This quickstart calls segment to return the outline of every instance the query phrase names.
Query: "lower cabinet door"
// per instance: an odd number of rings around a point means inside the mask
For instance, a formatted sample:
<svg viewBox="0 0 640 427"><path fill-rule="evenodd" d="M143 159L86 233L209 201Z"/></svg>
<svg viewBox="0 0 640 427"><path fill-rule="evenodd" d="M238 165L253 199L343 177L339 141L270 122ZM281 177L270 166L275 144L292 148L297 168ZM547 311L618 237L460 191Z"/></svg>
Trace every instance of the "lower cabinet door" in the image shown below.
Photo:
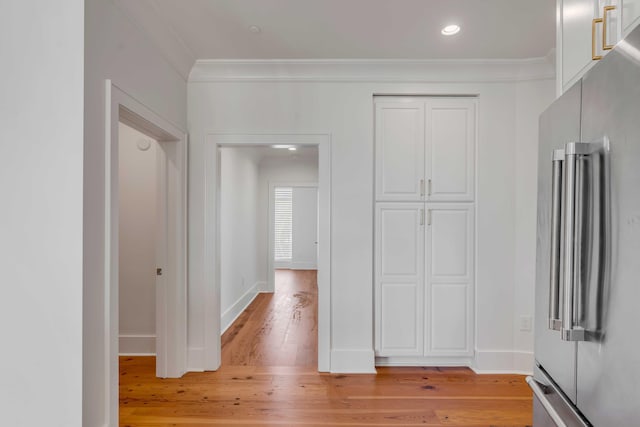
<svg viewBox="0 0 640 427"><path fill-rule="evenodd" d="M379 203L376 205L375 234L375 347L377 356L418 356L423 354L424 342L424 242L425 212L423 203Z"/></svg>
<svg viewBox="0 0 640 427"><path fill-rule="evenodd" d="M424 355L429 356L471 356L473 352L472 344L473 334L472 304L473 298L474 256L474 213L473 204L461 203L427 204L425 284L425 342Z"/></svg>

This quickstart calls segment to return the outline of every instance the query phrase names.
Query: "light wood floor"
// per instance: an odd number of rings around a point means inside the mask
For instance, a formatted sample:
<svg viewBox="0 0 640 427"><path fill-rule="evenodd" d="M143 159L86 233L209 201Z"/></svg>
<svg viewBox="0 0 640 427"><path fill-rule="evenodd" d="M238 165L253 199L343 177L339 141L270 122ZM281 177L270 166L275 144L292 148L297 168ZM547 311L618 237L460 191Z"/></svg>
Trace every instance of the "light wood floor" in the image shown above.
<svg viewBox="0 0 640 427"><path fill-rule="evenodd" d="M189 373L179 379L155 379L155 357L120 357L120 425L145 427L168 426L370 426L392 425L397 426L526 426L532 424L531 394L521 375L477 375L467 368L378 368L378 375L336 375L316 372L317 324L315 272L278 271L281 285L275 295L260 295L248 309L223 336L223 365L217 372Z"/></svg>
<svg viewBox="0 0 640 427"><path fill-rule="evenodd" d="M247 309L222 336L222 366L302 366L312 368L317 366L317 282L315 270L275 270L276 294L259 294Z"/></svg>

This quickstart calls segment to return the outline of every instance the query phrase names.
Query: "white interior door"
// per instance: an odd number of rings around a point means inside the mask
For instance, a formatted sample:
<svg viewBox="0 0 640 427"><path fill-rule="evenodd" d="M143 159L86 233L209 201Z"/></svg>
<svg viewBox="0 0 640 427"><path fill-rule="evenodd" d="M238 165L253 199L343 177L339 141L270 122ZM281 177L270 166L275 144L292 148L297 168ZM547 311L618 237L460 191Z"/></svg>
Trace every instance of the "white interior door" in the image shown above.
<svg viewBox="0 0 640 427"><path fill-rule="evenodd" d="M293 187L292 216L292 257L291 268L296 269L313 270L317 269L317 251L318 211L318 192L316 187Z"/></svg>

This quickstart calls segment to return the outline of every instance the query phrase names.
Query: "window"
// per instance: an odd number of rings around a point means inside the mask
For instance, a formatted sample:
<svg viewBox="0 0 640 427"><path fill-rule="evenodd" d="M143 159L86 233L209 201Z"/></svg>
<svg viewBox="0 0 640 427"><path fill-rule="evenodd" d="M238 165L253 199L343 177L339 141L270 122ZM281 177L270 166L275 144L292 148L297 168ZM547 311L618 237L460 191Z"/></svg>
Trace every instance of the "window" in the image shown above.
<svg viewBox="0 0 640 427"><path fill-rule="evenodd" d="M275 187L275 204L274 202L275 213L274 217L275 223L274 231L275 237L274 246L274 255L275 261L291 261L292 257L292 187Z"/></svg>

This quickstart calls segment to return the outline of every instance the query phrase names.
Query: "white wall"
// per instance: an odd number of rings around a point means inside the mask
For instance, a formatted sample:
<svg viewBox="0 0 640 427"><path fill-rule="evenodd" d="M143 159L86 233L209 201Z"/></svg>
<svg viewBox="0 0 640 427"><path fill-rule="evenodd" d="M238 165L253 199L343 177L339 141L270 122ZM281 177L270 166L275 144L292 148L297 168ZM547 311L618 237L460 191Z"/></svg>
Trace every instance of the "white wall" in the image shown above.
<svg viewBox="0 0 640 427"><path fill-rule="evenodd" d="M164 118L179 127L186 129L186 82L169 64L149 40L111 1L97 0L86 0L85 5L85 55L84 204L84 246L83 363L83 427L95 427L117 424L117 419L110 419L117 411L117 387L109 393L106 371L109 362L106 358L104 258L105 167L105 79L112 79L113 83ZM65 28L58 19L52 22L58 22L56 29ZM47 19L59 13L51 12ZM57 80L48 77L49 84ZM26 34L23 27L20 34Z"/></svg>
<svg viewBox="0 0 640 427"><path fill-rule="evenodd" d="M260 213L258 217L258 249L257 259L258 265L258 276L262 282L268 282L268 235L269 225L268 221L269 197L269 183L318 183L318 156L317 151L308 155L293 157L295 156L283 157L265 157L260 161L259 168L259 189L258 212Z"/></svg>
<svg viewBox="0 0 640 427"><path fill-rule="evenodd" d="M119 333L119 354L155 354L156 314L156 281L157 173L157 155L158 145L156 141L132 128L120 122L119 127ZM145 152L137 148L138 141L145 141L149 143L149 147Z"/></svg>
<svg viewBox="0 0 640 427"><path fill-rule="evenodd" d="M35 0L3 2L0 15L0 55L3 64L0 82L0 193L3 199L0 214L0 333L2 341L0 360L0 426L43 426L78 427L82 425L82 172L84 18L82 0L64 1Z"/></svg>
<svg viewBox="0 0 640 427"><path fill-rule="evenodd" d="M240 314L257 293L259 287L257 269L257 257L258 238L257 234L258 202L258 160L250 149L220 148L221 175L220 188L220 222L221 238L220 242L221 288L221 308L223 331Z"/></svg>
<svg viewBox="0 0 640 427"><path fill-rule="evenodd" d="M491 62L486 65L458 64L449 71L444 64L426 65L422 74L414 71L422 65L410 63L405 73L400 66L385 64L369 67L356 62L354 72L341 74L345 63L320 63L303 62L299 67L294 63L232 63L226 68L225 64L203 63L192 71L189 87L189 101L191 141L191 182L202 181L204 172L202 157L207 132L270 133L288 133L331 132L332 209L331 316L332 368L366 371L373 369L373 264L373 94L454 94L479 95L479 128L477 182L477 204L476 367L480 370L514 370L514 312L516 265L515 247L518 224L516 212L516 184L519 171L516 167L518 114L536 116L522 119L522 123L536 120L537 112L517 108L518 80L541 80L538 84L553 91L553 67L539 62L524 62L513 65ZM190 327L189 346L201 347L204 341L201 312L206 288L212 284L192 280L190 288ZM191 256L201 251L202 218L192 209ZM190 201L192 207L206 206L206 188L191 188ZM202 271L194 264L190 275L202 277Z"/></svg>
<svg viewBox="0 0 640 427"><path fill-rule="evenodd" d="M520 317L525 316L533 318L534 314L536 253L537 197L538 131L538 116L555 98L553 87L546 81L527 81L518 84L516 90L516 151L515 166L517 171L515 183L516 223L515 250L514 333L514 346L516 353L516 366L523 370L531 371L533 367L533 331L520 331Z"/></svg>

